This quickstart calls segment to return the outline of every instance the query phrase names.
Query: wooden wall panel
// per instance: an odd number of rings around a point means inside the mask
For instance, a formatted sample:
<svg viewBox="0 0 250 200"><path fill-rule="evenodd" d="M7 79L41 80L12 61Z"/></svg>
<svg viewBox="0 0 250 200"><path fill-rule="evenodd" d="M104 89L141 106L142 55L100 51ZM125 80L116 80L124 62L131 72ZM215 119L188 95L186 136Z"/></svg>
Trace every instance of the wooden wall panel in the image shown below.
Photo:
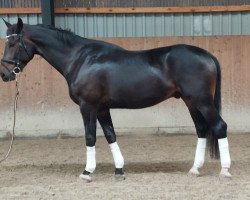
<svg viewBox="0 0 250 200"><path fill-rule="evenodd" d="M240 12L249 11L250 9L250 5L231 5L229 6L194 6L180 7L176 6L168 7L56 7L54 10L55 14L112 14L110 13L117 14L140 14L145 13L143 14L150 13L200 13L223 12ZM14 14L40 14L41 12L41 8L39 7L29 8L31 7L24 8L20 7L16 8L1 8L0 6L0 14L7 14L5 15Z"/></svg>

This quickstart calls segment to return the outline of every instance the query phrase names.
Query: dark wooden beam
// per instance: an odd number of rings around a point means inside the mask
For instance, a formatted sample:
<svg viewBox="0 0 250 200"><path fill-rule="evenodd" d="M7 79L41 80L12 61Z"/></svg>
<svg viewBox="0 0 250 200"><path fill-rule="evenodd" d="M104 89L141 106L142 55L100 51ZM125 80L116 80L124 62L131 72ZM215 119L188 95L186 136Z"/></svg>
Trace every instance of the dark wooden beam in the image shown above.
<svg viewBox="0 0 250 200"><path fill-rule="evenodd" d="M41 0L41 4L42 16L42 21L44 25L50 25L54 26L55 25L54 14L54 1L52 0Z"/></svg>

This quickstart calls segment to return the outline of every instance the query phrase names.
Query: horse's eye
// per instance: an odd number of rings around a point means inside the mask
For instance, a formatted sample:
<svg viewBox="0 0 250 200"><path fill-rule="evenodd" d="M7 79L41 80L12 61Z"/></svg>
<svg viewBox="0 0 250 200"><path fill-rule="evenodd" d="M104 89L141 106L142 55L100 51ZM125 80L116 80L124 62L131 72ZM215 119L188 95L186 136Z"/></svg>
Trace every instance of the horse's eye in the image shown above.
<svg viewBox="0 0 250 200"><path fill-rule="evenodd" d="M8 43L9 47L14 47L15 43L14 42L10 42L10 40Z"/></svg>

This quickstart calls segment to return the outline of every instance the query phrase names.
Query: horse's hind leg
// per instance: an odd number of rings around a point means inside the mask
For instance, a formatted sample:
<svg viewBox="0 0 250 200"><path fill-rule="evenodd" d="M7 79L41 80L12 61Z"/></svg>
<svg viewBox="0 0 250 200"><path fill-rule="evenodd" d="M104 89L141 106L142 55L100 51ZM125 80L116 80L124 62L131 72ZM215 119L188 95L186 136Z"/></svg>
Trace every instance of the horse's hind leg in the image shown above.
<svg viewBox="0 0 250 200"><path fill-rule="evenodd" d="M196 149L194 162L192 167L189 172L189 174L193 175L198 176L200 175L199 168L201 168L203 166L205 159L205 155L207 139L206 138L207 133L209 130L209 128L204 118L198 109L197 109L188 102L184 100L189 110L191 116L195 125L196 130L198 137Z"/></svg>
<svg viewBox="0 0 250 200"><path fill-rule="evenodd" d="M227 137L227 125L223 120L216 109L213 104L202 103L197 105L198 110L200 111L208 124L211 130L214 135L218 140L219 149L220 155L221 167L222 167L220 175L224 177L231 177L231 175L228 171L229 167L230 169L231 161L229 151L229 147Z"/></svg>
<svg viewBox="0 0 250 200"><path fill-rule="evenodd" d="M124 159L122 155L119 147L116 141L116 137L113 126L112 121L109 110L101 110L103 111L99 111L97 115L97 118L102 128L107 141L108 141L113 157L116 169L115 172L115 176L116 180L124 180L125 178L125 176L123 170L124 163Z"/></svg>

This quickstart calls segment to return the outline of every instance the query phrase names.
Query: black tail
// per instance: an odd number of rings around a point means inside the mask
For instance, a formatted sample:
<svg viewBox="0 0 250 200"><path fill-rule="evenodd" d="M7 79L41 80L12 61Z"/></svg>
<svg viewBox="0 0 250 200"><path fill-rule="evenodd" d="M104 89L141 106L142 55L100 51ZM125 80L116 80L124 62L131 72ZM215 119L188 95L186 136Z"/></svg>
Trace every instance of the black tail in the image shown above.
<svg viewBox="0 0 250 200"><path fill-rule="evenodd" d="M214 104L219 113L221 112L221 72L220 65L218 61L214 56L213 59L215 63L217 71L216 87L215 91Z"/></svg>
<svg viewBox="0 0 250 200"><path fill-rule="evenodd" d="M212 57L212 58L216 66L217 72L216 84L214 100L214 105L217 110L219 110L218 111L220 115L221 109L221 72L220 65L217 59L213 56ZM213 132L211 131L209 131L207 135L209 149L211 158L219 159L219 154L218 139L215 137Z"/></svg>

